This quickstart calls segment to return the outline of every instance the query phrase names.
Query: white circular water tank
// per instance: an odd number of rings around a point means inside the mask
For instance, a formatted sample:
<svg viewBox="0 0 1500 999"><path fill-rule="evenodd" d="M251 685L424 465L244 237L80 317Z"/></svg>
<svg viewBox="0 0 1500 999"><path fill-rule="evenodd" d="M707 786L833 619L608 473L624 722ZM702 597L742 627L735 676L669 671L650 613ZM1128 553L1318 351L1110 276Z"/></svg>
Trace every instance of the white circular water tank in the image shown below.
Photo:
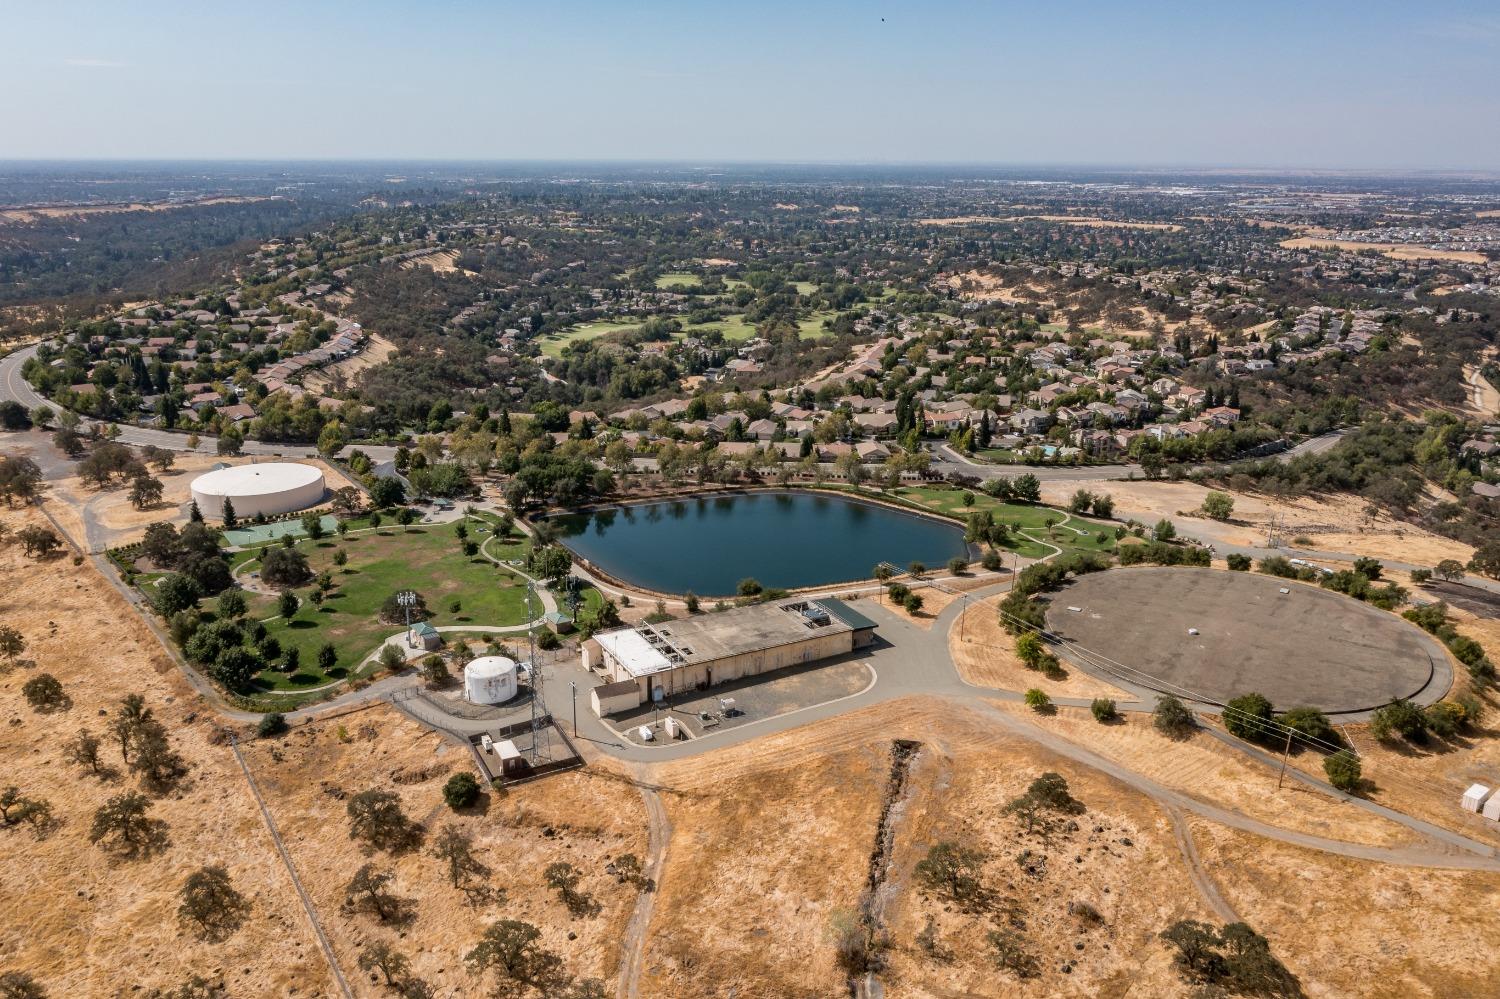
<svg viewBox="0 0 1500 999"><path fill-rule="evenodd" d="M482 704L499 704L511 699L517 695L517 664L511 659L501 656L485 656L473 660L465 666L464 673L465 698L471 702Z"/></svg>
<svg viewBox="0 0 1500 999"><path fill-rule="evenodd" d="M326 490L323 472L313 466L288 462L270 462L221 468L201 475L192 482L191 492L205 518L216 519L221 517L225 499L231 500L236 517L243 520L260 514L271 515L312 507L322 501Z"/></svg>

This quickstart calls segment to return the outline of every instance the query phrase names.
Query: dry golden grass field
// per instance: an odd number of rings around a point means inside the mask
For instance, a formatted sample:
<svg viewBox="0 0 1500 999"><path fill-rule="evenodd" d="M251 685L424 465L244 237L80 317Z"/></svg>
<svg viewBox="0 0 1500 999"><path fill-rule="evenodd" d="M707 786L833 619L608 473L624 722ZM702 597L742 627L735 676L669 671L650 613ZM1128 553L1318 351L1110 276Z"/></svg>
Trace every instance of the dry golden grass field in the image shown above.
<svg viewBox="0 0 1500 999"><path fill-rule="evenodd" d="M884 703L687 759L627 769L589 750L589 767L483 797L475 808L456 814L441 798L446 778L471 766L467 751L382 703L315 715L279 738L257 739L247 723L226 723L189 687L148 630L89 562L27 560L9 543L0 547L0 617L27 637L26 661L0 675L0 783L51 803L56 823L39 838L27 825L0 829L0 970L27 970L55 996L143 996L201 973L235 997L338 995L329 964L223 730L232 728L344 976L357 996L391 994L357 960L373 941L392 945L438 995L482 995L492 987L463 962L487 922L504 918L531 922L567 974L630 997L836 997L850 993L838 943L867 911L887 996L1190 996L1159 933L1181 918L1223 921L1227 909L1261 931L1309 996L1493 995L1500 978L1492 947L1500 874L1398 868L1287 845L1182 814L1100 771L1053 752L1034 739L1057 736L1178 792L1277 827L1353 844L1401 848L1417 841L1411 830L1292 782L1278 791L1275 771L1201 732L1179 743L1157 734L1143 716L1101 726L1080 708L1041 716L1014 702L965 703L927 696ZM139 785L128 771L101 779L66 761L63 745L83 727L103 736L122 696L137 691L167 728L185 769L172 787L151 791L151 814L165 823L169 844L156 856L125 860L88 841L93 812L105 799ZM1443 790L1497 765L1496 739L1486 728L1462 744L1414 754L1380 747L1354 729L1385 802L1474 835ZM246 923L221 943L203 942L177 920L178 890L189 872L221 863L251 905ZM1011 688L1048 682L1016 664L985 602L949 644L964 678ZM371 788L391 792L425 831L425 844L402 853L370 852L349 837L348 799ZM1043 772L1060 773L1084 810L1045 835L1030 831L1005 807ZM923 880L918 866L933 845L950 841L976 851L983 903L957 903ZM426 848L448 823L471 836L494 894L473 902L450 884ZM391 924L345 905L345 884L366 861L389 873L409 916ZM655 896L643 896L608 870L624 854L650 858L648 798L662 802L667 836ZM557 860L573 864L595 911L573 916L541 874ZM21 684L43 671L57 676L71 700L66 709L40 714L22 697ZM1459 627L1483 641L1500 640L1500 624L1455 609ZM920 742L901 786L892 787L893 740ZM1026 978L996 963L996 938L1035 963ZM1119 691L1076 673L1052 688L1058 695ZM1380 776L1390 765L1432 780L1435 792ZM43 522L34 510L0 512L10 530ZM119 749L105 739L104 762L119 769Z"/></svg>

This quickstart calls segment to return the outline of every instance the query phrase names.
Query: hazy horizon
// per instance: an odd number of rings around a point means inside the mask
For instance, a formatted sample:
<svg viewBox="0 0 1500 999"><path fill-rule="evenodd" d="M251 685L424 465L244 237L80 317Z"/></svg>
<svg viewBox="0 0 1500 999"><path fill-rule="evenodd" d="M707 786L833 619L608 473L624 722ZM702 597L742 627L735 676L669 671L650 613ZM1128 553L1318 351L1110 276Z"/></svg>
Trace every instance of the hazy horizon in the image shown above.
<svg viewBox="0 0 1500 999"><path fill-rule="evenodd" d="M892 2L767 3L724 10L673 0L619 7L594 0L549 5L436 3L419 9L382 0L360 5L267 3L245 8L156 0L120 7L61 1L46 7L0 0L15 47L0 70L0 85L14 96L0 110L0 161L301 162L843 165L1156 170L1327 171L1375 173L1500 172L1500 16L1490 4L1452 0L1417 7L1395 2L1264 3L1244 10L1155 1L1129 7L1087 1L1058 9L949 0L917 8Z"/></svg>

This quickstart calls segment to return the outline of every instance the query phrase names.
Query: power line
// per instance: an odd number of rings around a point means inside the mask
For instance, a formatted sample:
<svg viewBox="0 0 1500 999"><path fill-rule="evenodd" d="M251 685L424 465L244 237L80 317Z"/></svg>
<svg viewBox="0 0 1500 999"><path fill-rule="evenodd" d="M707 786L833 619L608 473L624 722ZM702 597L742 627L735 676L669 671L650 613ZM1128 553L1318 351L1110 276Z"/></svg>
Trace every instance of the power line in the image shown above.
<svg viewBox="0 0 1500 999"><path fill-rule="evenodd" d="M1038 634L1044 639L1070 652L1085 663L1132 683L1137 683L1161 693L1173 694L1199 703L1218 704L1214 700L1180 685L1129 666L1073 642L999 609L1000 618L1020 628ZM1367 759L1349 739L1345 745L1333 744L1305 733L1273 718L1269 720L1226 705L1220 705L1221 712L1278 735L1291 737L1330 755L1339 752L1349 752L1362 761ZM1411 786L1448 794L1456 785L1446 787L1422 776L1407 773L1390 761L1380 761L1383 772L1405 781Z"/></svg>

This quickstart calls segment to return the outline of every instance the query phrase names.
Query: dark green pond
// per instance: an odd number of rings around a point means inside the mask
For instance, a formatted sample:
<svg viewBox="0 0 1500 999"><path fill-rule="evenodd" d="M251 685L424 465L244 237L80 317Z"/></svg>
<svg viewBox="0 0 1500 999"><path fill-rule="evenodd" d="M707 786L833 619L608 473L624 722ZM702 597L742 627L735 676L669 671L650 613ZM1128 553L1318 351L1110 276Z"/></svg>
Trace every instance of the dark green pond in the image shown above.
<svg viewBox="0 0 1500 999"><path fill-rule="evenodd" d="M704 497L631 505L555 517L564 544L616 579L655 591L719 596L733 594L740 580L751 576L767 587L796 588L868 578L882 560L903 567L916 560L934 568L967 551L962 529L956 525L836 495L791 491Z"/></svg>

